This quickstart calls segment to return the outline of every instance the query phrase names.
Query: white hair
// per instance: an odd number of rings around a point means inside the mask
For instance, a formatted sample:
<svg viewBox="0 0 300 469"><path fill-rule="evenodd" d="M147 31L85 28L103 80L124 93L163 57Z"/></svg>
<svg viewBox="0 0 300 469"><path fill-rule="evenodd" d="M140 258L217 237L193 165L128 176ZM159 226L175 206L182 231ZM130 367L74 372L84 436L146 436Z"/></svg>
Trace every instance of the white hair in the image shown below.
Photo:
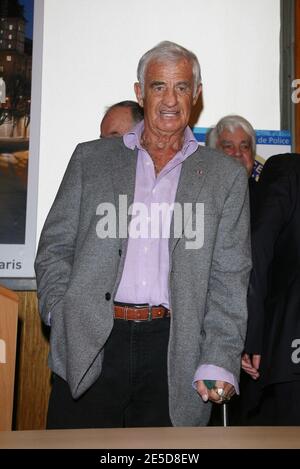
<svg viewBox="0 0 300 469"><path fill-rule="evenodd" d="M209 131L206 138L206 145L212 148L216 149L219 137L224 130L227 130L232 133L238 128L242 128L249 136L251 139L251 147L253 155L257 154L256 153L256 136L255 131L250 123L246 119L241 116L237 115L228 115L219 120L215 127L210 130Z"/></svg>
<svg viewBox="0 0 300 469"><path fill-rule="evenodd" d="M146 69L150 62L154 60L159 62L168 61L177 62L181 59L184 58L189 61L192 65L194 84L193 97L195 97L199 86L201 83L201 73L199 61L194 53L175 43L168 41L162 41L157 45L153 48L148 51L143 55L139 61L137 71L137 77L140 84L143 97L144 95L145 75Z"/></svg>

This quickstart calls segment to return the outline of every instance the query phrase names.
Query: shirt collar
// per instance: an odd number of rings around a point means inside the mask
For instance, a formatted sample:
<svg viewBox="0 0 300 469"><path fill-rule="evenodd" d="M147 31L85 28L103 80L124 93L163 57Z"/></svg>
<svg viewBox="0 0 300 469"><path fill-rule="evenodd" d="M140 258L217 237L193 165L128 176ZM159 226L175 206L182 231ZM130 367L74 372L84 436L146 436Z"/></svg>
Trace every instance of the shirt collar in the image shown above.
<svg viewBox="0 0 300 469"><path fill-rule="evenodd" d="M144 121L139 122L134 128L123 136L123 140L126 147L133 150L136 146L139 150L142 149L140 142L142 133L144 129ZM184 141L183 146L181 150L183 156L188 156L194 152L198 147L198 143L191 129L187 126L184 133Z"/></svg>

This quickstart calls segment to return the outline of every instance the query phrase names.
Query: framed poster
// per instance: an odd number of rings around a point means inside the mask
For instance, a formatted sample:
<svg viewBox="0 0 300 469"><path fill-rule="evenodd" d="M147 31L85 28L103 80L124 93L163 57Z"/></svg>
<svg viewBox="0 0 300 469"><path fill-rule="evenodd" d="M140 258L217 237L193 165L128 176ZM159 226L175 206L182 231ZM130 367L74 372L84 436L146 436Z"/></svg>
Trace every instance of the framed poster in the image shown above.
<svg viewBox="0 0 300 469"><path fill-rule="evenodd" d="M37 187L38 181L39 132L40 112L41 76L43 25L43 0L1 0L0 9L0 283L14 289L25 289L33 287L35 276L33 266L36 244Z"/></svg>

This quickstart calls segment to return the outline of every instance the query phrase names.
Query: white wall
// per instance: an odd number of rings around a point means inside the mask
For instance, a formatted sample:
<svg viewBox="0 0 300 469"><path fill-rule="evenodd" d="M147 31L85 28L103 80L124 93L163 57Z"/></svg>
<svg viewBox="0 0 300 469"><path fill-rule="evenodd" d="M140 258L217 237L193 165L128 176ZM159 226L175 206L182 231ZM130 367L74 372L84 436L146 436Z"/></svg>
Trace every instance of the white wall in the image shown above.
<svg viewBox="0 0 300 469"><path fill-rule="evenodd" d="M44 0L44 25L39 182L38 217L38 237L47 213L53 200L67 163L77 142L98 138L99 132L99 123L106 106L123 99L134 99L133 84L136 79L136 66L141 55L161 40L172 40L194 51L200 60L204 86L204 110L200 117L198 126L210 126L227 113L239 113L249 119L255 128L266 129L279 129L280 122L279 105L279 57L280 1L275 0L64 0Z"/></svg>

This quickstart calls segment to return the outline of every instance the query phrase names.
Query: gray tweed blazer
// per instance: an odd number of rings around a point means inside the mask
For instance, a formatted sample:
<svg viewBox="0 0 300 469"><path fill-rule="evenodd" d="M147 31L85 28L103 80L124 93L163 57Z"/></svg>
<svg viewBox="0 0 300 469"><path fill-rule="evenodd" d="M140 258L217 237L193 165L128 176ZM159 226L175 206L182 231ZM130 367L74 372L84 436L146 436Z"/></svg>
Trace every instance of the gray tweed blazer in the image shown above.
<svg viewBox="0 0 300 469"><path fill-rule="evenodd" d="M170 257L170 275L169 284L172 313L168 357L169 405L173 426L197 426L207 424L210 412L210 404L204 404L191 384L196 368L202 364L212 364L226 369L239 377L240 357L244 343L247 317L246 298L251 261L249 227L248 185L246 172L240 164L218 152L200 146L183 164L175 202L193 204L194 211L196 202L204 203L204 242L201 249L186 249L185 236L175 238L172 232L169 243ZM110 202L118 208L118 196L124 194L128 195L128 207L133 201L137 155L137 151L126 148L121 138L97 140L78 145L70 161L57 195L46 221L42 232L35 265L37 278L39 303L42 319L46 322L51 311L51 348L49 358L49 367L69 383L73 397L77 398L91 386L101 372L104 346L113 326L113 301L123 270L127 244L127 239L101 239L95 234L98 219L97 206L102 202Z"/></svg>

